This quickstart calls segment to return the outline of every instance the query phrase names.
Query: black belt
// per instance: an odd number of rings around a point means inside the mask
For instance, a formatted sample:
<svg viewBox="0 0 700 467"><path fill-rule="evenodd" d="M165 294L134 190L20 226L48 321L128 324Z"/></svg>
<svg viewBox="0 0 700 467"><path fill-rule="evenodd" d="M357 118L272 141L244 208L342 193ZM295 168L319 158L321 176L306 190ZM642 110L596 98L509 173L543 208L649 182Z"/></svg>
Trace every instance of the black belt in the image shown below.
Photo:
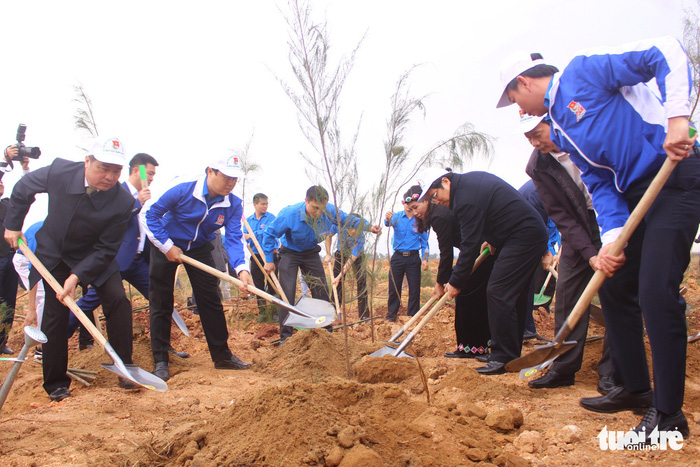
<svg viewBox="0 0 700 467"><path fill-rule="evenodd" d="M419 253L419 250L412 250L410 251L404 251L406 252L399 251L394 252L405 257L411 256Z"/></svg>

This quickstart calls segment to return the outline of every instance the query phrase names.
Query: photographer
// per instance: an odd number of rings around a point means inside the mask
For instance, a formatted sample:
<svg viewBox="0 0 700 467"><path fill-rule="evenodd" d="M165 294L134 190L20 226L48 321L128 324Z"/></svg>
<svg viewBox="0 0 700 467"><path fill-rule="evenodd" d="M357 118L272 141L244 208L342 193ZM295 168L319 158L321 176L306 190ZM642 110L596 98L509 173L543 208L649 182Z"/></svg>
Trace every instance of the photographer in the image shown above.
<svg viewBox="0 0 700 467"><path fill-rule="evenodd" d="M13 259L15 251L4 239L0 239L0 354L5 354L10 355L15 352L7 346L7 342L14 318L14 309L16 304L16 300L18 283L18 276L14 268ZM8 146L4 151L4 156L5 164L9 165L10 161L17 158L19 153L17 145ZM0 222L3 222L9 205L9 198L5 198L0 199ZM21 163L23 170L23 175L29 172L29 157L22 157ZM0 198L4 193L4 185L2 181L2 177L3 173L0 172ZM3 309L2 304L7 308Z"/></svg>

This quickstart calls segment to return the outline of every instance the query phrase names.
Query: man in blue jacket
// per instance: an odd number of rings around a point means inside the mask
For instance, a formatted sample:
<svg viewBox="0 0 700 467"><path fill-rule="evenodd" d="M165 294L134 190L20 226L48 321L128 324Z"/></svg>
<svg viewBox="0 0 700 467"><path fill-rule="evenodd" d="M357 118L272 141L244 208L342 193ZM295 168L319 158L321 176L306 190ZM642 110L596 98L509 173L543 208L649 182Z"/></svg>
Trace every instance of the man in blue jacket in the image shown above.
<svg viewBox="0 0 700 467"><path fill-rule="evenodd" d="M150 189L141 185L139 165L145 165L148 185L152 184L158 163L154 157L144 153L138 153L129 161L129 178L121 184L134 197L134 204L124 240L121 245L116 257L122 279L128 281L148 300L149 272L148 257L150 253L150 243L142 233L138 219L138 215L142 207L151 197ZM90 288L87 293L76 303L94 323L94 310L102 304L94 288ZM79 349L83 350L92 347L92 337L81 328L79 343ZM69 335L73 334L79 323L76 317L71 314L69 318Z"/></svg>
<svg viewBox="0 0 700 467"><path fill-rule="evenodd" d="M281 238L282 245L280 249L279 275L280 285L290 302L295 303L297 274L299 270L312 281L308 282L313 298L330 301L325 273L319 254L321 249L319 245L331 232L333 224L337 224L336 207L328 202L328 193L322 186L313 186L307 190L305 201L286 207L279 212L277 218L263 230L263 239L261 243L266 259L265 268L269 273L275 270L273 251L277 246L277 241ZM363 231L369 230L374 233L382 232L379 226L368 228L369 222L361 218L338 211L343 228L357 228ZM280 339L281 345L292 335L294 328L280 324ZM289 312L279 309L280 323L284 321Z"/></svg>
<svg viewBox="0 0 700 467"><path fill-rule="evenodd" d="M205 175L193 181L176 184L156 200L148 203L140 213L140 222L155 248L151 248L150 275L150 313L151 343L155 363L154 374L164 380L169 379L168 353L169 349L175 273L182 253L213 267L212 242L217 230L226 227L226 247L230 266L244 283L252 285L244 253L241 226L243 210L241 199L231 193L238 179L243 177L238 156L230 156L207 167ZM192 287L209 350L216 369L244 369L250 366L232 354L227 344L228 332L222 305L218 295L218 279L211 275L192 266L185 264Z"/></svg>
<svg viewBox="0 0 700 467"><path fill-rule="evenodd" d="M248 225L252 228L252 232L248 232L245 226L243 228L243 234L253 255L257 258L260 264L264 266L265 260L263 252L258 252L257 248L253 239L253 235L260 243L265 226L269 225L276 217L268 211L268 205L269 201L268 196L263 193L256 193L253 198L253 203L255 212L247 218ZM271 284L267 284L264 272L259 267L255 259L251 258L251 262L250 266L252 279L256 287L269 293L273 294L274 290ZM264 321L265 317L265 312L267 305L264 299L258 297L257 300L260 316L259 321ZM277 248L272 252L277 255Z"/></svg>
<svg viewBox="0 0 700 467"><path fill-rule="evenodd" d="M689 94L692 83L687 56L677 39L667 37L638 42L610 50L598 50L575 57L561 73L545 63L538 54L514 56L504 62L501 71L503 90L498 107L516 102L525 113L540 116L548 112L551 119L551 139L582 170L582 178L589 189L602 231L602 246L595 260L595 267L612 277L605 282L599 294L607 323L615 376L622 386L601 397L582 399L581 406L597 412L649 409L635 431L648 434L655 430L679 430L685 437L689 434L687 421L682 412L685 376L686 344L685 303L679 292L679 286L690 257L690 250L700 217L700 156L693 137L689 136ZM635 206L667 157L679 164L621 254L612 257L608 251ZM642 316L649 336L654 368L654 390L652 396L644 346ZM660 100L645 84L656 79Z"/></svg>

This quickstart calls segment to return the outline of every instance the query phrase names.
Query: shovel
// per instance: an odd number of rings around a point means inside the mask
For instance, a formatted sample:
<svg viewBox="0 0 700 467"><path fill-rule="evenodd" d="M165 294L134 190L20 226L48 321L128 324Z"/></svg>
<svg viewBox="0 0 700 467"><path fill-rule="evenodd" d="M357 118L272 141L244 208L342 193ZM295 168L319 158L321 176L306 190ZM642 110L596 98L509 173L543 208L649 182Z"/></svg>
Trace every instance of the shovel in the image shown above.
<svg viewBox="0 0 700 467"><path fill-rule="evenodd" d="M66 296L63 301L89 332L95 340L102 346L109 357L113 360L113 364L102 364L102 366L122 377L148 389L163 392L167 390L167 385L163 380L133 364L125 365L114 349L84 313L70 296ZM64 292L63 288L27 246L21 238L18 242L20 249L25 256L38 271L47 283L49 283L56 293L61 294Z"/></svg>
<svg viewBox="0 0 700 467"><path fill-rule="evenodd" d="M402 351L415 335L437 311L445 302L445 295L435 306L424 319L403 341L398 348L394 348L391 344L397 344L396 340L404 333L406 329L412 325L420 316L439 296L434 295L417 313L392 336L387 345L370 354L371 357L378 357L390 354L397 356L410 357L410 355ZM487 247L482 251L480 255L476 260L472 269L472 273L479 267L490 253L490 249Z"/></svg>
<svg viewBox="0 0 700 467"><path fill-rule="evenodd" d="M276 275L273 270L268 278L268 280L271 276L273 283L273 288L275 289L282 299L282 300L288 304L290 303L284 292L278 279ZM250 225L245 217L242 217L242 220L255 246L259 253L263 255L263 250L256 237ZM268 276L263 266L261 269ZM252 256L252 250L251 253Z"/></svg>
<svg viewBox="0 0 700 467"><path fill-rule="evenodd" d="M542 369L563 353L569 350L577 344L573 341L565 341L583 314L588 310L592 299L600 288L606 277L603 271L596 271L586 288L583 292L571 313L551 343L538 347L532 352L506 363L506 370L512 372L523 370L526 375L532 370ZM648 210L669 177L677 163L667 158L641 199L625 223L619 237L612 245L609 251L609 255L617 255L621 252L635 230L646 214Z"/></svg>
<svg viewBox="0 0 700 467"><path fill-rule="evenodd" d="M251 285L247 286L248 291L285 309L291 312L283 324L285 325L306 328L320 328L328 325L333 321L335 314L335 308L329 303L322 300L303 297L297 302L295 307ZM180 258L183 263L189 264L208 273L233 284L241 288L245 284L238 279L231 276L201 262L182 254Z"/></svg>
<svg viewBox="0 0 700 467"><path fill-rule="evenodd" d="M547 286L552 276L557 273L551 265L548 268L549 272L543 285L539 293L534 295L534 305L537 306L543 305L550 301L551 297L544 294Z"/></svg>
<svg viewBox="0 0 700 467"><path fill-rule="evenodd" d="M342 320L342 315L337 311L340 310L340 305L338 295L337 287L333 283L334 276L333 275L333 270L330 262L326 263L329 275L330 275L331 286L333 290L333 294L336 308L336 314L335 316L336 320Z"/></svg>
<svg viewBox="0 0 700 467"><path fill-rule="evenodd" d="M25 343L19 353L17 358L2 359L5 360L14 362L13 366L8 373L2 386L0 389L0 410L1 410L22 364L26 359L27 354L30 348L47 342L46 336L36 327L24 326L25 339Z"/></svg>
<svg viewBox="0 0 700 467"><path fill-rule="evenodd" d="M444 294L433 307L411 332L406 337L394 351L393 355L396 357L407 357L412 358L412 356L404 352L404 350L413 339L435 314L440 310L447 300L448 296Z"/></svg>

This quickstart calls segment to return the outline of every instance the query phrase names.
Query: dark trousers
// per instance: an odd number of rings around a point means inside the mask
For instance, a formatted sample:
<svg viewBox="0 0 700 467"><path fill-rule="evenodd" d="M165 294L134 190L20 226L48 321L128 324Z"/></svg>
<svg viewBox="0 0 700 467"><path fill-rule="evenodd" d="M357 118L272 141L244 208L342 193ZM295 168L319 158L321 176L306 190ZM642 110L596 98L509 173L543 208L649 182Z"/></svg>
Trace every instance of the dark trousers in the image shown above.
<svg viewBox="0 0 700 467"><path fill-rule="evenodd" d="M309 287L312 297L331 302L325 272L321 259L319 255L320 247L318 247L302 252L298 252L284 247L280 248L279 280L282 288L290 303L296 303L296 287L298 272L300 269ZM280 338L285 339L291 336L293 332L293 327L282 325L289 312L281 308L279 309L280 331Z"/></svg>
<svg viewBox="0 0 700 467"><path fill-rule="evenodd" d="M364 262L364 254L360 253L352 265L355 276L357 287L358 315L360 319L369 317L367 306L366 270ZM341 256L341 251L336 251L333 271L334 277L339 275L343 265L341 261L347 262L350 257L350 253ZM339 301L342 305L344 298L344 293L343 282L344 278L341 278L337 287Z"/></svg>
<svg viewBox="0 0 700 467"><path fill-rule="evenodd" d="M12 261L14 256L14 251L11 251L10 254L0 258L0 303L4 303L7 307L5 314L0 321L0 347L6 344L14 319L17 291L19 278Z"/></svg>
<svg viewBox="0 0 700 467"><path fill-rule="evenodd" d="M685 302L678 289L690 260L690 251L700 218L700 158L696 155L680 162L625 248L627 260L624 266L604 282L599 293L609 335L615 377L629 392L648 390L650 383L643 337L643 318L651 346L654 371L654 392L653 405L660 412L670 414L680 410L683 404L686 360L687 334L685 318ZM648 183L641 183L629 189L625 194L630 210L637 204Z"/></svg>
<svg viewBox="0 0 700 467"><path fill-rule="evenodd" d="M540 266L541 257L546 250L546 238L543 234L541 243L536 241L538 234L533 232L534 244L508 242L501 249L492 271L487 288L488 314L491 337L491 360L498 362L506 363L516 358L520 357L526 316L528 306L531 281L536 268Z"/></svg>
<svg viewBox="0 0 700 467"><path fill-rule="evenodd" d="M581 260L575 266L571 266L565 261L560 261L558 270L559 276L556 290L555 313L555 333L561 329L592 277L594 272L587 261ZM585 344L589 323L589 311L586 311L566 339L568 341L576 341L576 346L559 356L553 363L551 368L561 374L573 374L579 371L582 365ZM609 376L612 370L611 365L604 363L610 360L609 352L606 351L608 346L606 338L603 355L598 365L599 376Z"/></svg>
<svg viewBox="0 0 700 467"><path fill-rule="evenodd" d="M497 256L492 255L488 257L470 277L465 286L456 298L455 305L455 329L458 348L470 353L481 354L485 353L490 347L490 335L488 315L487 286Z"/></svg>
<svg viewBox="0 0 700 467"><path fill-rule="evenodd" d="M70 310L58 300L50 285L44 280L46 294L41 329L48 339L46 343L42 344L43 356L43 364L44 388L48 394L60 387L69 387L71 380L66 374L68 361L68 344L67 333ZM108 341L125 364L132 364L132 313L130 304L125 295L120 274L118 272L110 276L105 283L98 287L94 287L103 305L103 310L106 320L106 326ZM72 273L67 265L61 263L50 272L61 285Z"/></svg>
<svg viewBox="0 0 700 467"><path fill-rule="evenodd" d="M251 258L250 265L250 271L255 287L272 295L275 294L274 288L267 281L264 273L257 264L254 259ZM262 314L266 308L268 303L264 298L257 297L257 302L259 310ZM264 265L266 261L265 256L258 254L253 255L260 261L260 264ZM275 257L275 266L278 268L279 262Z"/></svg>
<svg viewBox="0 0 700 467"><path fill-rule="evenodd" d="M155 362L169 362L168 351L170 345L171 322L174 303L173 295L175 275L178 263L169 261L158 248L151 248L149 298L150 296L150 314L151 346ZM217 293L219 281L216 277L193 266L183 263L191 284L203 329L212 360L217 361L228 360L232 355L227 343L228 335L227 325L221 301ZM214 268L211 242L200 247L183 252L188 256Z"/></svg>
<svg viewBox="0 0 700 467"><path fill-rule="evenodd" d="M412 251L409 256L404 256L403 252L396 252L392 255L390 263L389 286L389 291L387 319L396 320L401 302L401 295L403 283L403 278L405 273L407 279L409 292L409 298L407 306L407 316L413 316L419 310L420 302L421 266L421 261L419 251Z"/></svg>
<svg viewBox="0 0 700 467"><path fill-rule="evenodd" d="M149 265L147 259L142 256L138 256L132 263L128 269L120 272L122 279L133 285L148 301L149 297L148 286L149 288ZM90 287L87 293L77 301L77 305L91 320L94 324L94 310L100 306L101 302L97 293L94 287ZM80 324L77 318L71 313L69 318L68 337L71 337ZM79 339L79 343L84 345L88 343L92 343L92 338L86 330L81 326Z"/></svg>

